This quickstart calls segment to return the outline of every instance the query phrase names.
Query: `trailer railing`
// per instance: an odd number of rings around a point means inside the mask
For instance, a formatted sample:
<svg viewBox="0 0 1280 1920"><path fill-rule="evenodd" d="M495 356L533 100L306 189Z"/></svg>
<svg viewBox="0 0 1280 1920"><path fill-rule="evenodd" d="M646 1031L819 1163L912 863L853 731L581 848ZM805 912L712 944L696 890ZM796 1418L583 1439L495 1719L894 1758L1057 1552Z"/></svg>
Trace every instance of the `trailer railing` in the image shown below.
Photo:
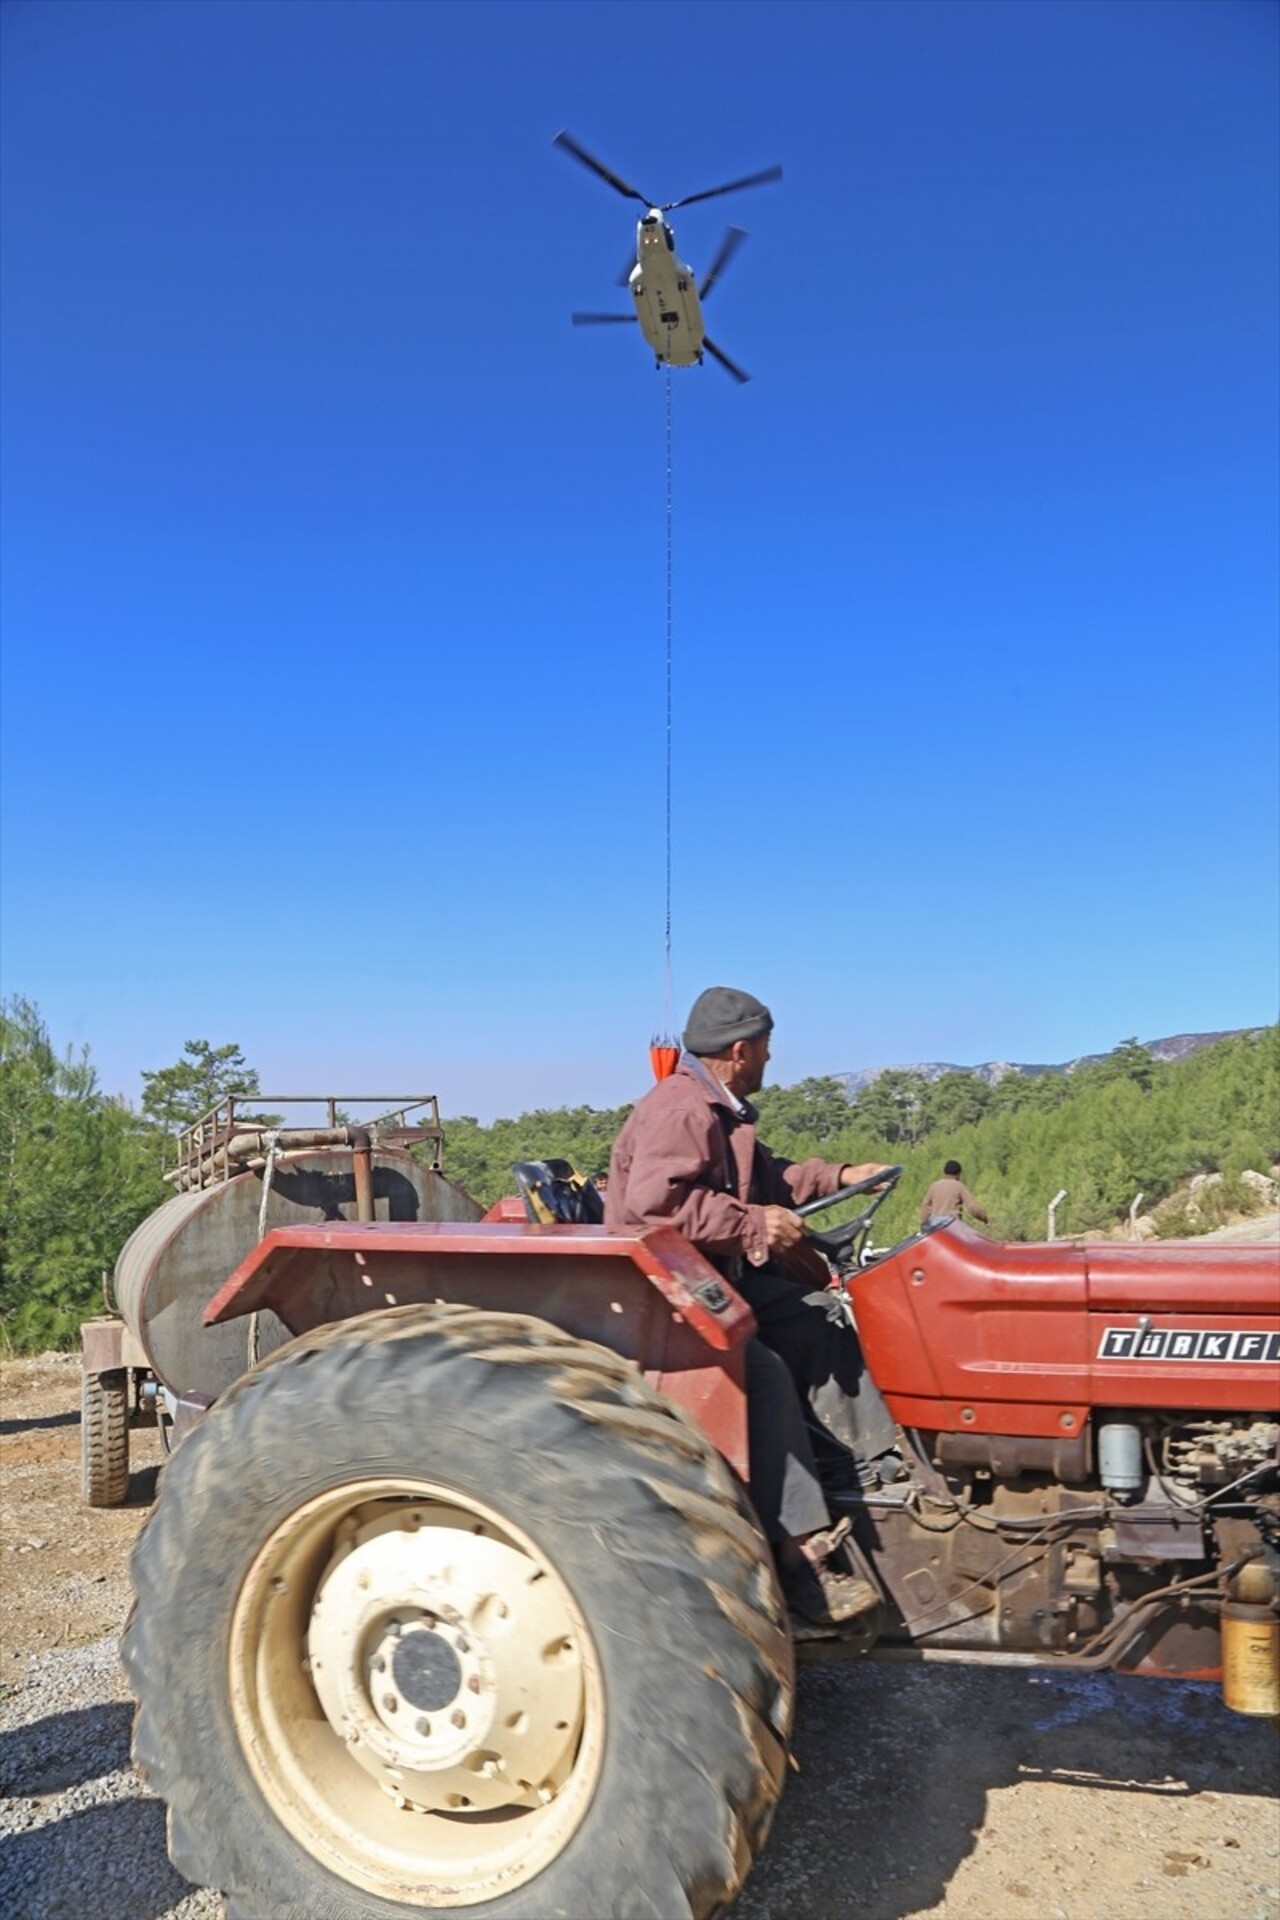
<svg viewBox="0 0 1280 1920"><path fill-rule="evenodd" d="M163 1176L180 1191L198 1190L224 1182L241 1172L266 1163L268 1155L312 1148L359 1148L427 1146L429 1154L426 1164L439 1172L443 1158L443 1135L436 1096L267 1095L228 1095L176 1138L176 1164ZM326 1125L288 1126L276 1109L318 1108L326 1117ZM375 1118L360 1118L354 1109L380 1108Z"/></svg>

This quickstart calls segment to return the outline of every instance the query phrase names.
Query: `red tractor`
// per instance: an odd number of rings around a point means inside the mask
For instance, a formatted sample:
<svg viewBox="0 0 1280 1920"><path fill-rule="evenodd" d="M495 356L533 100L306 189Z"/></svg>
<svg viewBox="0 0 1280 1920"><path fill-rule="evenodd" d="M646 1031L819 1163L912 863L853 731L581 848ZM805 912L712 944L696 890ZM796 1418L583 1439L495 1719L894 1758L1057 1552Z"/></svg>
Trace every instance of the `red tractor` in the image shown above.
<svg viewBox="0 0 1280 1920"><path fill-rule="evenodd" d="M763 1846L786 1770L795 1653L999 1662L1212 1679L1246 1713L1280 1712L1280 1250L1274 1245L999 1244L946 1220L867 1260L868 1210L813 1240L830 1265L833 1309L855 1318L869 1366L901 1430L900 1470L848 1499L858 1550L883 1599L845 1635L791 1622L748 1497L743 1347L754 1322L732 1287L672 1228L619 1237L592 1223L594 1191L555 1161L518 1170L522 1193L486 1213L406 1152L404 1122L301 1145L224 1118L192 1153L187 1188L143 1226L122 1255L116 1281L176 1451L134 1553L135 1604L124 1659L138 1702L134 1757L169 1807L170 1856L188 1880L220 1888L238 1920L401 1920L433 1910L489 1920L724 1914ZM181 1243L219 1212L263 1226L210 1299Z"/></svg>

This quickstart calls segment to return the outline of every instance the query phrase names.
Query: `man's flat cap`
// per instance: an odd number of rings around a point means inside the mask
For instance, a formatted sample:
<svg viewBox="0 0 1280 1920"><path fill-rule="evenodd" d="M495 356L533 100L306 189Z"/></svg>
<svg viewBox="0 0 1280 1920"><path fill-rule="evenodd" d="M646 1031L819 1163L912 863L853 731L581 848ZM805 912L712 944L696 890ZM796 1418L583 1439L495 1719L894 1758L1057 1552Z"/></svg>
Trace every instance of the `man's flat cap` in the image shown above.
<svg viewBox="0 0 1280 1920"><path fill-rule="evenodd" d="M722 1053L736 1041L755 1038L770 1032L774 1023L768 1007L746 991L724 987L713 987L700 994L691 1009L683 1037L684 1050L695 1055L710 1056Z"/></svg>

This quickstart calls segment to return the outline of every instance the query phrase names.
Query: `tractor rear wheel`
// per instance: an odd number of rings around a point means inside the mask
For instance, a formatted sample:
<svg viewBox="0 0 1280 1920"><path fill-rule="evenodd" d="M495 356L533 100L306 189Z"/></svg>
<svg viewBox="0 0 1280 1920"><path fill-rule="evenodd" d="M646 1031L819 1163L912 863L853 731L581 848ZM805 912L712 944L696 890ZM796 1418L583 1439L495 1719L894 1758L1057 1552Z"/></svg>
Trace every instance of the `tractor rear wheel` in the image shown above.
<svg viewBox="0 0 1280 1920"><path fill-rule="evenodd" d="M83 1502L94 1509L123 1505L127 1496L129 1473L129 1376L127 1370L119 1369L103 1372L84 1371L82 1377L81 1436L81 1473Z"/></svg>
<svg viewBox="0 0 1280 1920"><path fill-rule="evenodd" d="M235 1920L398 1920L444 1910L475 1920L543 1920L551 1914L710 1920L733 1900L765 1839L782 1782L793 1695L792 1649L768 1551L732 1476L696 1425L650 1389L630 1362L534 1319L462 1308L411 1306L325 1328L291 1343L230 1390L177 1451L133 1555L135 1601L123 1653L137 1699L134 1757L169 1807L170 1856L188 1880L222 1889Z"/></svg>

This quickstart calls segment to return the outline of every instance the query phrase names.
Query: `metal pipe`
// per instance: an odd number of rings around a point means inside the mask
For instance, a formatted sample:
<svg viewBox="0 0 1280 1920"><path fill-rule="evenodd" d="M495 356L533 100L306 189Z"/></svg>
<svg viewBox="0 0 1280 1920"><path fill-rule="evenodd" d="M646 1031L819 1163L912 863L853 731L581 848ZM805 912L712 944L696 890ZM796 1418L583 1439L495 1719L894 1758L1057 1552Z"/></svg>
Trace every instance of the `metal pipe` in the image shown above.
<svg viewBox="0 0 1280 1920"><path fill-rule="evenodd" d="M280 1152L328 1146L348 1146L353 1130L345 1126L323 1129L258 1129L239 1132L199 1161L188 1161L164 1176L183 1190L203 1185L218 1174L227 1175L233 1161L239 1169L262 1163L266 1153L268 1136L275 1133Z"/></svg>
<svg viewBox="0 0 1280 1920"><path fill-rule="evenodd" d="M225 1149L219 1149L199 1161L188 1161L164 1176L166 1180L172 1180L181 1191L204 1186L216 1175L225 1171L227 1162Z"/></svg>
<svg viewBox="0 0 1280 1920"><path fill-rule="evenodd" d="M356 1217L359 1222L372 1222L375 1218L372 1172L372 1155L370 1134L366 1128L356 1127L348 1130L351 1148L356 1200Z"/></svg>
<svg viewBox="0 0 1280 1920"><path fill-rule="evenodd" d="M231 1179L238 1172L263 1165L269 1136L277 1137L279 1152L353 1146L357 1133L372 1143L374 1128L387 1146L423 1140L434 1144L434 1165L438 1170L443 1133L436 1118L417 1126L405 1123L406 1113L424 1105L435 1111L434 1095L412 1101L364 1127L336 1125L337 1101L327 1100L332 1124L326 1127L249 1127L242 1122L237 1130L230 1114L221 1138L202 1122L182 1137L184 1150L177 1166L164 1172L164 1179L181 1193ZM270 1096L278 1104L288 1104L294 1096ZM403 1122L398 1129L387 1126L393 1118Z"/></svg>
<svg viewBox="0 0 1280 1920"><path fill-rule="evenodd" d="M263 1151L269 1135L274 1135L278 1141L280 1151L325 1146L342 1146L351 1144L353 1133L358 1130L343 1126L323 1128L263 1128L238 1132L227 1142L225 1151L230 1158L238 1160Z"/></svg>
<svg viewBox="0 0 1280 1920"><path fill-rule="evenodd" d="M1154 1615L1175 1601L1190 1601L1209 1610L1221 1609L1223 1597L1211 1584L1230 1577L1243 1563L1238 1561L1224 1572L1205 1574L1151 1592L1139 1599L1086 1643L1085 1649L1076 1653L1057 1651L1030 1654L1002 1649L976 1651L962 1648L874 1648L873 1657L909 1661L956 1662L1049 1667L1079 1671L1099 1671L1115 1664Z"/></svg>
<svg viewBox="0 0 1280 1920"><path fill-rule="evenodd" d="M361 1095L344 1094L340 1096L287 1094L262 1092L252 1096L253 1104L262 1106L295 1105L308 1105L325 1108L334 1103L349 1105L381 1105L391 1112L401 1112L420 1106L436 1104L437 1096ZM246 1096L238 1096L243 1105Z"/></svg>
<svg viewBox="0 0 1280 1920"><path fill-rule="evenodd" d="M1049 1204L1048 1211L1048 1226L1047 1237L1049 1242L1053 1242L1055 1238L1055 1222L1057 1209L1062 1200L1066 1197L1067 1189L1061 1189Z"/></svg>
<svg viewBox="0 0 1280 1920"><path fill-rule="evenodd" d="M1140 1191L1135 1197L1129 1209L1129 1235L1131 1239L1136 1238L1136 1219L1138 1210L1145 1195Z"/></svg>
<svg viewBox="0 0 1280 1920"><path fill-rule="evenodd" d="M373 1222L375 1217L372 1169L372 1143L370 1131L365 1127L334 1126L326 1128L260 1129L238 1133L231 1138L216 1159L246 1163L259 1158L266 1145L269 1162L284 1152L335 1146L351 1147L357 1219L362 1222Z"/></svg>

